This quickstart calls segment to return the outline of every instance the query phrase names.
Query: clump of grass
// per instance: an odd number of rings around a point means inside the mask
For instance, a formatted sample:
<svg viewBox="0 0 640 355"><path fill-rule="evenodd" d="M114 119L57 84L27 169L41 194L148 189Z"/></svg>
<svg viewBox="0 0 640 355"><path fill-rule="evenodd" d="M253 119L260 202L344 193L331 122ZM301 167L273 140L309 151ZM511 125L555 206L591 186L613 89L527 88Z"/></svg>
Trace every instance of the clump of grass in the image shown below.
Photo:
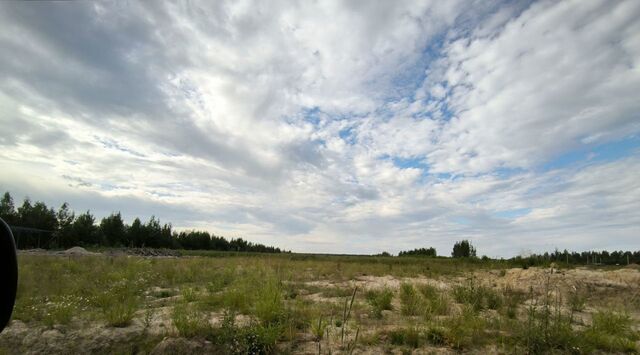
<svg viewBox="0 0 640 355"><path fill-rule="evenodd" d="M274 352L276 343L282 333L282 327L279 325L269 325L255 324L245 327L238 327L235 323L235 313L227 312L220 326L212 330L210 338L214 344L221 346L226 354L269 354Z"/></svg>
<svg viewBox="0 0 640 355"><path fill-rule="evenodd" d="M386 288L382 290L371 290L367 291L366 296L367 302L371 305L372 309L372 313L375 318L382 318L382 310L391 310L392 308L393 291L387 288Z"/></svg>
<svg viewBox="0 0 640 355"><path fill-rule="evenodd" d="M426 340L430 343L437 346L441 346L446 344L447 340L447 331L445 327L439 326L431 326L426 330L425 335Z"/></svg>
<svg viewBox="0 0 640 355"><path fill-rule="evenodd" d="M196 301L198 297L197 291L196 289L191 287L187 287L187 288L182 289L181 293L182 299L184 302L189 303Z"/></svg>
<svg viewBox="0 0 640 355"><path fill-rule="evenodd" d="M104 318L109 326L118 327L125 327L130 324L139 305L139 299L137 295L137 288L133 285L131 281L125 281L112 284L110 290L96 296L95 301L99 307Z"/></svg>
<svg viewBox="0 0 640 355"><path fill-rule="evenodd" d="M281 320L285 312L283 300L283 293L280 285L278 281L274 279L269 279L258 292L259 296L255 301L254 314L266 325L274 324Z"/></svg>
<svg viewBox="0 0 640 355"><path fill-rule="evenodd" d="M407 327L405 328L401 328L390 331L388 335L390 343L394 345L408 346L412 348L419 348L422 344L422 333L420 329L416 327Z"/></svg>
<svg viewBox="0 0 640 355"><path fill-rule="evenodd" d="M401 314L407 316L414 316L419 314L421 302L420 297L413 285L406 283L402 283L400 290Z"/></svg>
<svg viewBox="0 0 640 355"><path fill-rule="evenodd" d="M449 300L446 295L439 291L435 286L426 284L419 287L419 290L423 296L425 301L425 314L447 315L450 310L450 305Z"/></svg>
<svg viewBox="0 0 640 355"><path fill-rule="evenodd" d="M512 288L508 286L502 292L504 300L504 311L506 316L510 319L517 319L518 308L524 299L524 293L517 291Z"/></svg>
<svg viewBox="0 0 640 355"><path fill-rule="evenodd" d="M494 290L485 286L477 284L474 279L469 279L466 284L455 286L453 290L453 298L459 303L471 305L475 311L486 309L499 309L502 305L503 301L501 296Z"/></svg>
<svg viewBox="0 0 640 355"><path fill-rule="evenodd" d="M528 353L538 354L559 351L572 351L579 348L579 339L577 335L573 330L571 326L571 315L563 313L561 301L558 291L554 295L550 290L549 278L547 278L543 295L542 304L538 306L538 300L533 299L527 309L527 320L519 324L513 337L523 345Z"/></svg>
<svg viewBox="0 0 640 355"><path fill-rule="evenodd" d="M446 320L445 320L443 324L447 329L445 335L448 344L457 349L464 349L473 346L480 346L486 343L488 337L486 331L487 327L487 323L475 310L471 305L464 305L461 310L461 312Z"/></svg>
<svg viewBox="0 0 640 355"><path fill-rule="evenodd" d="M583 339L587 340L588 344L597 349L610 352L637 352L638 350L634 342L639 339L638 333L632 329L633 322L628 314L609 311L599 311L593 315L592 324L585 332Z"/></svg>
<svg viewBox="0 0 640 355"><path fill-rule="evenodd" d="M207 314L199 311L192 306L181 304L174 306L171 318L174 325L179 335L187 338L198 337L206 337L211 331L211 326L207 318Z"/></svg>
<svg viewBox="0 0 640 355"><path fill-rule="evenodd" d="M172 290L164 289L153 293L152 296L156 298L166 298L174 296L176 294Z"/></svg>
<svg viewBox="0 0 640 355"><path fill-rule="evenodd" d="M52 301L46 304L44 311L44 315L43 320L44 324L51 328L54 325L66 325L70 323L77 309L76 305L74 301L68 297L64 297Z"/></svg>
<svg viewBox="0 0 640 355"><path fill-rule="evenodd" d="M131 322L138 307L138 303L135 299L131 298L127 298L121 302L115 303L107 307L103 308L103 314L105 318L108 325L115 327L124 327L128 326Z"/></svg>
<svg viewBox="0 0 640 355"><path fill-rule="evenodd" d="M576 312L580 312L584 310L586 303L586 295L579 290L575 289L570 292L569 291L568 299L568 303L571 310L571 311Z"/></svg>
<svg viewBox="0 0 640 355"><path fill-rule="evenodd" d="M327 321L324 321L322 316L320 316L317 321L311 322L311 331L314 337L314 339L317 343L318 349L318 354L321 354L321 342L325 336L325 333L327 333L329 324Z"/></svg>

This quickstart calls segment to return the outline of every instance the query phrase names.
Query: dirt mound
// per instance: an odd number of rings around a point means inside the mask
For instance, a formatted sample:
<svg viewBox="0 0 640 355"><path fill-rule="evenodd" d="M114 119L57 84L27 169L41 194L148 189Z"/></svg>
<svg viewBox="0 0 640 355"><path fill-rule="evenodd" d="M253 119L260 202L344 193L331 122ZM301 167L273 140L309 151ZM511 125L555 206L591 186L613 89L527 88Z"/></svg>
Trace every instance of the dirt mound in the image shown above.
<svg viewBox="0 0 640 355"><path fill-rule="evenodd" d="M65 255L71 255L75 256L78 255L82 256L91 255L99 255L99 253L90 252L85 249L82 247L76 246L61 252L60 253L60 254Z"/></svg>
<svg viewBox="0 0 640 355"><path fill-rule="evenodd" d="M120 248L118 249L113 249L109 250L104 254L111 256L127 255L149 257L171 257L179 257L183 255L177 250L166 249L148 248Z"/></svg>

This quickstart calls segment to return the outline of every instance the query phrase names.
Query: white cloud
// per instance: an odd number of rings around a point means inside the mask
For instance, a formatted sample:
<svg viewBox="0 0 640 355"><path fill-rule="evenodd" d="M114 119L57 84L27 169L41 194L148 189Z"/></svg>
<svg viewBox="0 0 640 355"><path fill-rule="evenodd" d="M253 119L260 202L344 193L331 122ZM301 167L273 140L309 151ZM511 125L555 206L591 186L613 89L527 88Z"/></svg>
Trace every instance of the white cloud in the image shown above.
<svg viewBox="0 0 640 355"><path fill-rule="evenodd" d="M639 132L638 102L631 93L640 91L640 79L638 62L640 55L639 35L640 23L635 20L640 12L640 4L632 1L615 3L597 2L564 1L535 3L519 17L509 21L499 33L488 35L481 31L447 44L444 58L439 64L442 75L428 78L426 84L437 87L444 82L451 93L447 103L455 116L443 126L438 148L428 155L435 171L473 173L490 171L497 167L530 168L556 155L585 143L606 142Z"/></svg>
<svg viewBox="0 0 640 355"><path fill-rule="evenodd" d="M0 59L0 121L4 129L0 134L0 188L56 205L68 199L77 210L92 209L99 216L121 209L127 217L156 215L180 228L199 228L301 251L371 253L433 245L444 255L456 239L472 238L482 253L507 256L521 249L615 247L637 248L639 164L636 158L613 161L599 159L544 172L538 166L574 148L615 141L640 132L634 92L640 91L638 3L634 2L543 2L514 4L422 1L298 3L234 2L141 4L2 3L0 14L0 51L13 54ZM517 211L511 218L500 217L499 212ZM504 175L498 168L519 168Z"/></svg>

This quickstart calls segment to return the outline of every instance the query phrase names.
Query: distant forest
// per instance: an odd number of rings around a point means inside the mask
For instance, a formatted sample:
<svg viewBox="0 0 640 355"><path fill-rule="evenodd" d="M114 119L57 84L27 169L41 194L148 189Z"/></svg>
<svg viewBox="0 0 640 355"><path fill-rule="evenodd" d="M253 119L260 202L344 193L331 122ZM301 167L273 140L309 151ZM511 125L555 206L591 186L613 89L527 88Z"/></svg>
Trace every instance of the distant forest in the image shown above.
<svg viewBox="0 0 640 355"><path fill-rule="evenodd" d="M552 263L575 264L612 265L640 264L640 251L595 251L573 252L556 250L552 253L546 252L543 254L533 254L526 256L516 256L507 260L524 267L535 266L548 265ZM476 248L467 240L463 240L455 243L451 255L454 258L465 258L479 260L491 260L486 256L479 258L476 257ZM418 248L407 251L401 251L397 256L404 257L437 257L436 249L432 247L427 248ZM380 256L390 256L390 254L385 252Z"/></svg>
<svg viewBox="0 0 640 355"><path fill-rule="evenodd" d="M89 210L77 216L65 201L58 210L47 207L45 203L40 201L33 203L26 197L21 206L16 209L10 192L5 192L0 202L0 217L11 227L18 249L39 248L66 248L74 246L92 246L137 247L180 249L277 253L284 252L278 248L254 243L238 238L228 240L224 237L211 234L205 231L174 231L170 223L162 224L155 216L145 223L136 217L131 225L125 224L119 211L103 218L99 224Z"/></svg>

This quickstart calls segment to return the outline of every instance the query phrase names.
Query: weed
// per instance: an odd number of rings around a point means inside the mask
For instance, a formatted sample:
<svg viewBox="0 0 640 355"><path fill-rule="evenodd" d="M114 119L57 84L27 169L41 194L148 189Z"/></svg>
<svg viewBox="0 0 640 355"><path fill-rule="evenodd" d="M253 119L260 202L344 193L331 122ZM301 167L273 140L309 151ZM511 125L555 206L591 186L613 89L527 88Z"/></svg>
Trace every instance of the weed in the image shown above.
<svg viewBox="0 0 640 355"><path fill-rule="evenodd" d="M154 314L154 309L152 308L147 308L144 313L143 323L144 325L145 330L149 328L151 325L153 320Z"/></svg>

